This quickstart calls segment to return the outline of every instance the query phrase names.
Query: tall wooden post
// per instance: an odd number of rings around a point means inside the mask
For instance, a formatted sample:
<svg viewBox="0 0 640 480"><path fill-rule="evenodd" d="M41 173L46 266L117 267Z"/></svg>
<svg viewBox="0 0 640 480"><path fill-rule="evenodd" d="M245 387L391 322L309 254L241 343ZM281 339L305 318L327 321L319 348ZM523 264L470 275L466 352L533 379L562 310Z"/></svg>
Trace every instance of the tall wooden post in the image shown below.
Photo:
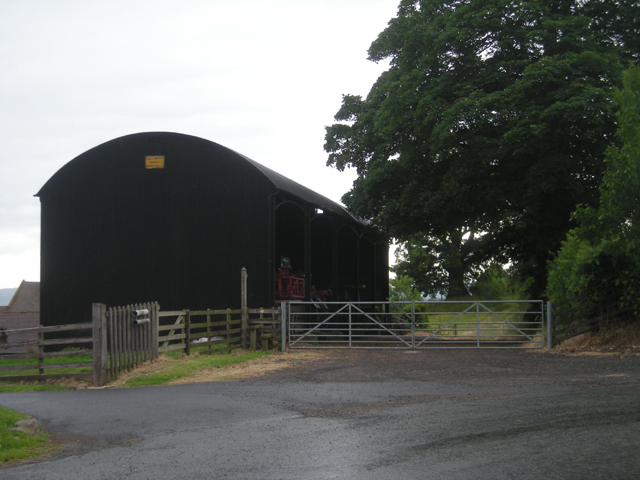
<svg viewBox="0 0 640 480"><path fill-rule="evenodd" d="M159 345L158 341L159 321L159 314L160 308L159 303L155 302L152 304L151 315L151 338L152 358L154 359L158 358L158 351Z"/></svg>
<svg viewBox="0 0 640 480"><path fill-rule="evenodd" d="M92 310L93 332L93 359L94 365L93 378L94 386L103 386L106 382L107 354L107 342L106 305L99 303L92 303Z"/></svg>
<svg viewBox="0 0 640 480"><path fill-rule="evenodd" d="M208 314L206 317L207 326L206 329L207 336L206 338L208 350L208 354L211 355L212 352L211 341L210 325L211 321L211 315ZM211 309L207 309L208 312Z"/></svg>
<svg viewBox="0 0 640 480"><path fill-rule="evenodd" d="M230 321L231 323L231 317L230 308L227 308L226 319L226 326L227 334L226 338L227 352L229 355L231 352L231 333L230 335L231 326Z"/></svg>
<svg viewBox="0 0 640 480"><path fill-rule="evenodd" d="M185 319L185 353L186 355L190 355L191 332L190 331L191 327L190 314L190 310L186 310Z"/></svg>
<svg viewBox="0 0 640 480"><path fill-rule="evenodd" d="M40 375L44 375L44 348L43 344L44 338L44 334L40 331L38 331L37 336L38 366ZM39 327L41 326L39 323Z"/></svg>
<svg viewBox="0 0 640 480"><path fill-rule="evenodd" d="M246 348L247 338L248 315L247 298L247 277L248 277L246 268L243 267L241 270L241 345L244 350Z"/></svg>

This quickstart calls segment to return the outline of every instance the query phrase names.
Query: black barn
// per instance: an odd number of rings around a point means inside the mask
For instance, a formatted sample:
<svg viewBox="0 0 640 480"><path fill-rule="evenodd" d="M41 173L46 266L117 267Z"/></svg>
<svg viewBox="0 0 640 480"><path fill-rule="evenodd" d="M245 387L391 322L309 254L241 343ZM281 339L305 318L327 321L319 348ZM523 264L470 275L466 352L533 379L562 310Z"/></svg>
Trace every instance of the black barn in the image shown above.
<svg viewBox="0 0 640 480"><path fill-rule="evenodd" d="M276 277L283 256L289 259L292 270L306 279L304 295L308 300L314 289L331 291L330 300L385 300L388 296L388 247L386 241L336 203L230 149L201 138L173 133L139 133L118 138L89 150L62 167L38 192L41 204L41 324L50 325L87 321L93 301L113 306L157 300L163 310L239 308L240 302L240 270L246 266L249 275L248 302L250 307L268 307L276 304Z"/></svg>

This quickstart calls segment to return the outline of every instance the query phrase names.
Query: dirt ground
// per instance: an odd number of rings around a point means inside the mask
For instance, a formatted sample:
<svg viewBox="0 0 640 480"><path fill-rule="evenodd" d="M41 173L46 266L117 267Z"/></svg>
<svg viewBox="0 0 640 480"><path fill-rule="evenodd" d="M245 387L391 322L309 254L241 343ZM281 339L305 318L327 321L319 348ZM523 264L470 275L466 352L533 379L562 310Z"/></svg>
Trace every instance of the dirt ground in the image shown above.
<svg viewBox="0 0 640 480"><path fill-rule="evenodd" d="M290 350L285 353L277 353L244 363L217 368L202 370L188 377L176 379L170 384L221 381L241 381L249 379L260 379L277 382L282 381L342 382L415 380L445 382L483 382L489 379L507 385L522 383L586 383L598 385L626 382L640 382L640 347L604 351L572 350L568 348L551 350L478 349L431 349L414 352L406 350L342 350L338 349L316 350ZM159 359L121 377L103 388L113 388L123 385L130 377L153 373L164 360Z"/></svg>
<svg viewBox="0 0 640 480"><path fill-rule="evenodd" d="M272 381L348 382L414 380L445 382L479 382L489 380L507 385L533 382L574 384L578 383L605 384L640 381L640 344L637 333L624 332L627 342L609 340L606 344L588 335L571 340L552 350L540 349L426 349L417 351L401 350L327 349L297 349L279 352L247 362L215 368L201 370L190 376L173 380L170 384L261 379ZM116 380L101 388L119 388L131 377L154 373L169 359L162 357L121 376ZM82 388L93 388L80 381L71 379L47 382Z"/></svg>
<svg viewBox="0 0 640 480"><path fill-rule="evenodd" d="M328 357L328 350L298 350L283 354L278 353L242 363L201 370L187 377L177 378L168 384L180 384L217 381L239 380L264 376L287 368L298 367L320 361ZM155 373L164 362L171 361L166 357L161 357L156 360L148 363L136 369L121 375L118 379L102 388L115 388L124 385L129 379L143 375ZM236 354L243 353L236 350Z"/></svg>

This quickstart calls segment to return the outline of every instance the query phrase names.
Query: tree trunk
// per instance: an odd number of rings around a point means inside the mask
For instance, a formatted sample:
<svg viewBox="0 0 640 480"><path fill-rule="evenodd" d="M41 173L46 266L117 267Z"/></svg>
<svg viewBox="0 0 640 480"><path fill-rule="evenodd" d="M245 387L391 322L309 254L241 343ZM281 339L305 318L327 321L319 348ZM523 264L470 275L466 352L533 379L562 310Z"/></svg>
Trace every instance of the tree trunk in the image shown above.
<svg viewBox="0 0 640 480"><path fill-rule="evenodd" d="M446 299L453 299L459 297L470 296L464 282L464 275L466 266L461 249L463 242L463 235L459 230L450 235L450 239L451 249L444 258L443 267L448 272L448 289Z"/></svg>
<svg viewBox="0 0 640 480"><path fill-rule="evenodd" d="M448 290L446 300L469 296L469 293L464 282L464 267L454 268L447 269L449 280Z"/></svg>

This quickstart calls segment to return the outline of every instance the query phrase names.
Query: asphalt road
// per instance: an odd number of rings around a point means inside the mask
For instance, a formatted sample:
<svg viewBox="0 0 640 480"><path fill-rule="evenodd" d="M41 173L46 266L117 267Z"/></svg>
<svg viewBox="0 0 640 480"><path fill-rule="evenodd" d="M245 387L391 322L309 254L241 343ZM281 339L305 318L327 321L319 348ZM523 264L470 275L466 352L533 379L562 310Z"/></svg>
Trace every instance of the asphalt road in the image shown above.
<svg viewBox="0 0 640 480"><path fill-rule="evenodd" d="M518 351L443 351L408 354L403 352L339 351L326 361L300 364L261 379L142 388L0 394L0 404L28 413L41 420L49 431L68 443L63 454L47 461L1 469L0 479L334 479L640 479L640 357L612 358L568 357Z"/></svg>

